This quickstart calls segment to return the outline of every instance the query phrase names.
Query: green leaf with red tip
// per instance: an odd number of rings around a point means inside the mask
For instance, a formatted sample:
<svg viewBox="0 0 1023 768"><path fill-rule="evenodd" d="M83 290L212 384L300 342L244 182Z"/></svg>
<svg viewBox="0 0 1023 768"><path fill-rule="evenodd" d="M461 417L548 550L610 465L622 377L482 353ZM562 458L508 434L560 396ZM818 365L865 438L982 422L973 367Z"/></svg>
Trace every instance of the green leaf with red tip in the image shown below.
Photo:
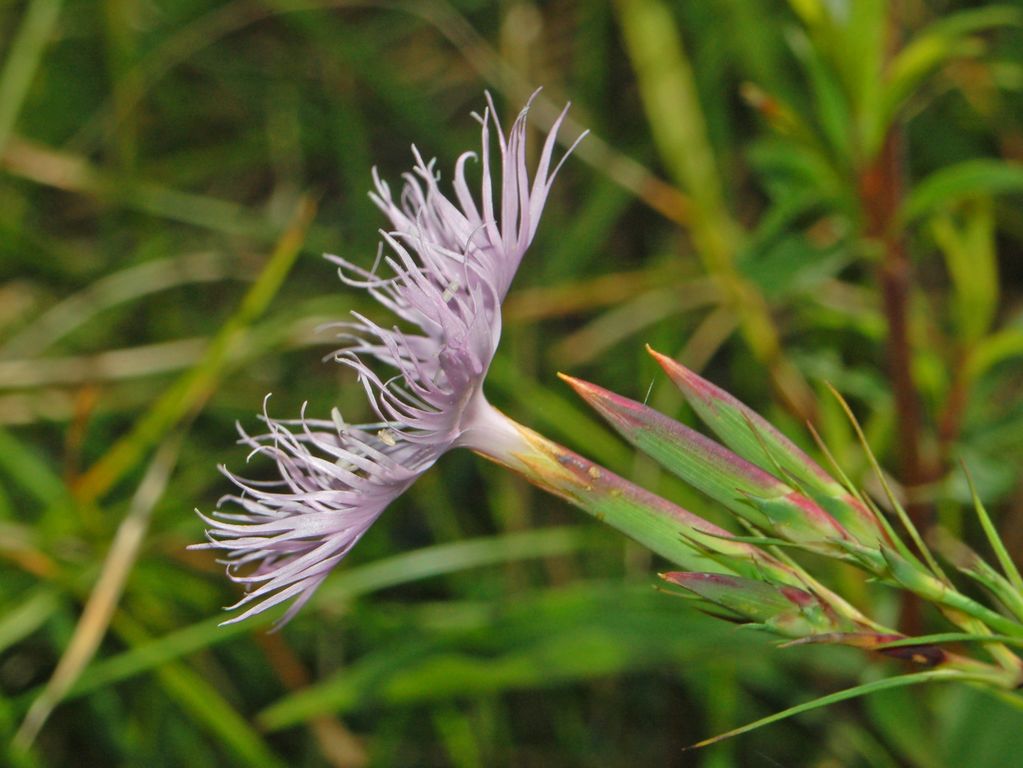
<svg viewBox="0 0 1023 768"><path fill-rule="evenodd" d="M842 526L810 499L800 494L785 483L694 430L644 405L587 382L562 375L565 380L627 440L694 487L723 504L753 525L798 543L822 545L831 549L833 540L849 538Z"/></svg>
<svg viewBox="0 0 1023 768"><path fill-rule="evenodd" d="M648 347L648 351L662 367L700 417L727 446L751 462L767 470L779 466L801 482L828 493L844 490L837 481L771 424L739 400L674 360Z"/></svg>
<svg viewBox="0 0 1023 768"><path fill-rule="evenodd" d="M872 512L803 451L760 415L731 395L670 358L648 347L648 351L663 368L699 416L727 446L748 461L767 471L780 470L808 489L808 493L854 536L866 544L885 539L883 533Z"/></svg>
<svg viewBox="0 0 1023 768"><path fill-rule="evenodd" d="M704 436L648 407L588 382L562 375L564 380L630 442L659 461L665 467L695 487L743 516L751 515L750 506L741 499L743 494L769 497L783 494L788 488L774 477L736 456ZM752 522L764 527L767 522L766 518L754 515Z"/></svg>

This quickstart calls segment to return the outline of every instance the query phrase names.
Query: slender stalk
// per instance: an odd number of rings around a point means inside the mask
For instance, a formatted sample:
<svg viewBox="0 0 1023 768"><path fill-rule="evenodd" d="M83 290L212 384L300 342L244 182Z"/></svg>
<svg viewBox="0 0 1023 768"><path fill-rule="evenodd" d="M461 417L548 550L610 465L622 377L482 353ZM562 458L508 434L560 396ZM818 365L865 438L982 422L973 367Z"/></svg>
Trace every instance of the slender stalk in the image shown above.
<svg viewBox="0 0 1023 768"><path fill-rule="evenodd" d="M877 243L881 251L876 274L888 327L886 343L886 359L894 400L900 479L908 490L907 513L916 528L924 532L931 525L933 514L930 506L920 501L915 491L930 477L921 458L921 407L912 374L912 350L909 328L909 305L912 282L912 267L903 234L897 227L895 218L903 196L902 169L902 134L898 125L892 125L889 130L881 150L860 175L859 186L867 237ZM902 605L900 628L908 634L918 634L921 628L920 602L907 593Z"/></svg>
<svg viewBox="0 0 1023 768"><path fill-rule="evenodd" d="M628 536L673 563L691 571L716 571L769 579L782 584L804 586L795 569L749 543L739 541L729 532L642 488L514 421L495 409L491 409L491 433L504 432L500 440L491 438L490 447L471 446L480 455L517 473L534 485L565 500Z"/></svg>
<svg viewBox="0 0 1023 768"><path fill-rule="evenodd" d="M922 461L920 443L921 414L917 391L911 372L912 351L909 333L909 303L912 280L912 268L902 233L895 229L894 218L902 197L901 148L902 142L901 131L895 126L889 132L881 152L862 174L860 180L860 192L866 220L866 235L880 245L882 251L877 270L877 278L882 294L883 307L888 326L886 353L889 374L893 387L901 478L911 491L928 477ZM910 516L917 525L926 524L928 509L910 496Z"/></svg>

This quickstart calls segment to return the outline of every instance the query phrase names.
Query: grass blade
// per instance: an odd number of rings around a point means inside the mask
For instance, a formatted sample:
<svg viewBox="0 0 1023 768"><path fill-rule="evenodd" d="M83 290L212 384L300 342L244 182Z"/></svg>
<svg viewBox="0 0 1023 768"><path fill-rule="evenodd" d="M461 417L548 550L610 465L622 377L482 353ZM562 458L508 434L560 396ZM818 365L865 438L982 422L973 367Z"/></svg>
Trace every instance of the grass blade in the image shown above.
<svg viewBox="0 0 1023 768"><path fill-rule="evenodd" d="M976 490L972 476L965 464L960 462L968 484L975 511L987 538L1005 574L1017 592L1023 594L1023 578L989 516Z"/></svg>
<svg viewBox="0 0 1023 768"><path fill-rule="evenodd" d="M133 567L147 530L152 509L163 495L176 462L182 438L178 435L161 446L138 488L127 514L121 523L77 626L55 670L43 690L30 708L14 738L16 749L27 750L53 710L59 703L98 649L123 592L124 585Z"/></svg>
<svg viewBox="0 0 1023 768"><path fill-rule="evenodd" d="M199 407L214 390L230 359L230 350L255 319L263 313L279 289L299 254L315 213L315 204L310 198L302 198L291 222L282 236L263 270L244 298L235 314L222 327L212 341L200 363L177 380L137 423L133 430L114 444L81 478L75 490L76 498L84 504L99 498L141 459L145 452L191 411Z"/></svg>
<svg viewBox="0 0 1023 768"><path fill-rule="evenodd" d="M25 13L15 38L9 49L9 53L0 78L0 153L1 157L16 122L28 90L40 63L43 51L59 18L62 0L34 0Z"/></svg>
<svg viewBox="0 0 1023 768"><path fill-rule="evenodd" d="M941 669L887 678L847 689L786 709L727 732L692 745L691 749L702 748L800 714L843 701L871 694L880 691L932 682L949 681L968 681L972 677L957 670ZM975 676L978 682L991 682L987 677Z"/></svg>

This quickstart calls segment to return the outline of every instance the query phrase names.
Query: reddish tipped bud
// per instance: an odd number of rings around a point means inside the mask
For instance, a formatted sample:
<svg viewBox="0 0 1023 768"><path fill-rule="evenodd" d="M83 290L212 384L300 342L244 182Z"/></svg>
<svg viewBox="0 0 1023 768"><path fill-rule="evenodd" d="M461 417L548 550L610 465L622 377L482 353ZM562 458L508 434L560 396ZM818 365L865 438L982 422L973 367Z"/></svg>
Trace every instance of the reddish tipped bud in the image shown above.
<svg viewBox="0 0 1023 768"><path fill-rule="evenodd" d="M682 587L712 604L725 608L735 614L772 632L788 637L798 638L838 632L851 627L838 618L832 610L811 593L795 587L775 584L722 574L673 572L661 575L664 580Z"/></svg>
<svg viewBox="0 0 1023 768"><path fill-rule="evenodd" d="M795 542L831 548L834 540L850 538L843 527L812 500L802 495L782 481L694 430L642 404L611 392L594 384L562 375L565 380L626 439L691 485L727 507L759 528Z"/></svg>
<svg viewBox="0 0 1023 768"><path fill-rule="evenodd" d="M869 545L886 538L883 529L872 512L796 445L762 417L740 401L671 358L657 352L648 346L647 350L663 368L699 416L729 448L759 467L771 471L778 467L803 486L859 541Z"/></svg>

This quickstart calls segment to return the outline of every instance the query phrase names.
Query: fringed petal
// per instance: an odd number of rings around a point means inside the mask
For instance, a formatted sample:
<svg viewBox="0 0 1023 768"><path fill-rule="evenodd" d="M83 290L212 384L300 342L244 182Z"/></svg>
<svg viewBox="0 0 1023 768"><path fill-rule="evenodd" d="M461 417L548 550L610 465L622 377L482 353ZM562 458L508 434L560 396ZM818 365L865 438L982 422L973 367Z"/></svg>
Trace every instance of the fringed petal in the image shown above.
<svg viewBox="0 0 1023 768"><path fill-rule="evenodd" d="M224 497L215 513L199 516L207 526L207 542L194 547L222 550L229 577L248 591L234 607L247 609L225 623L237 622L283 602L293 601L282 621L287 621L311 596L330 570L347 555L385 508L452 446L482 442L493 427L482 415L487 409L481 390L501 333L500 304L532 239L558 165L550 172L562 112L544 143L535 174L530 180L526 160L527 113L535 94L505 137L489 94L481 121L481 154L466 152L455 161L452 199L442 193L435 160L426 161L413 146L414 164L396 201L387 183L374 171L371 198L391 223L370 269L332 255L343 284L367 291L380 305L416 331L384 327L353 311L353 321L337 324L342 345L331 357L354 371L378 420L377 424L347 425L335 408L330 421L305 418L288 421L271 419L264 406L265 435L251 436L241 430L241 442L275 463L279 478L271 481L246 480L222 470L241 492ZM477 159L482 167L479 200L474 199L467 178L468 164ZM496 157L490 146L492 126L499 146ZM378 374L370 361L392 370Z"/></svg>

